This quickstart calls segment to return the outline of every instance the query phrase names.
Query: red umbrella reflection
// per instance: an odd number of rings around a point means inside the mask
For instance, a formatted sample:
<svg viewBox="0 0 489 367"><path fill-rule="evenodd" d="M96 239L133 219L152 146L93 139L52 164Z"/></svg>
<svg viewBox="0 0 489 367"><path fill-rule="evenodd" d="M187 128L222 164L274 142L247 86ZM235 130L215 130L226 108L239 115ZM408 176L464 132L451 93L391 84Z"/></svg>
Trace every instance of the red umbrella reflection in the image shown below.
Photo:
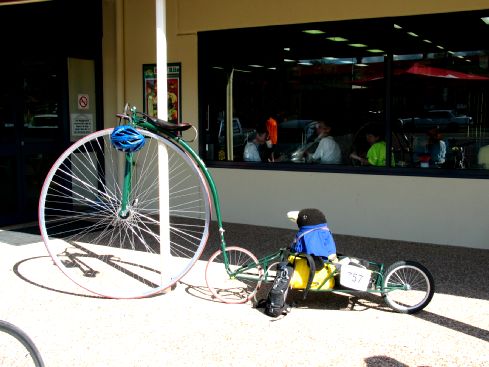
<svg viewBox="0 0 489 367"><path fill-rule="evenodd" d="M435 67L427 66L420 63L416 63L408 69L400 72L399 74L412 74L430 77L448 78L453 79L476 80L489 80L489 77L474 74L470 74L447 69Z"/></svg>
<svg viewBox="0 0 489 367"><path fill-rule="evenodd" d="M406 69L395 69L393 73L394 76L407 75L413 75L429 77L450 79L469 80L489 80L489 77L473 74L466 73L448 69L436 67L428 66L424 65L420 63L414 63L412 66ZM381 74L375 74L353 81L355 83L364 83L378 80L382 80L384 77L383 71Z"/></svg>

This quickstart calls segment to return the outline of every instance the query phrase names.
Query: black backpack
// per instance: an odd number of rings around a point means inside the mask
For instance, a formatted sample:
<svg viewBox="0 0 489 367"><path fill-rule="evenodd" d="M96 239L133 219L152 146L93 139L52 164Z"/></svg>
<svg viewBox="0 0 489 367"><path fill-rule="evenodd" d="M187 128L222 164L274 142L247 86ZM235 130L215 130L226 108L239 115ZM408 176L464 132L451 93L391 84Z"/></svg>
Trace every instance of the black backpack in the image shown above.
<svg viewBox="0 0 489 367"><path fill-rule="evenodd" d="M287 313L288 306L285 301L288 293L290 280L294 270L292 265L286 262L282 262L277 265L277 269L276 276L271 289L268 294L265 304L265 308L264 312L269 316L273 317L277 317Z"/></svg>

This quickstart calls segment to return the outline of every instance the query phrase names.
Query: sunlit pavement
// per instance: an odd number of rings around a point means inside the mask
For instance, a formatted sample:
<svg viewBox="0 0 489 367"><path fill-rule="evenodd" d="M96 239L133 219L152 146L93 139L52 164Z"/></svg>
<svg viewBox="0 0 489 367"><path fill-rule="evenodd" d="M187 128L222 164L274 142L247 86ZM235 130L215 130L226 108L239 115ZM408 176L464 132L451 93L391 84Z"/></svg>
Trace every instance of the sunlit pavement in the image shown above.
<svg viewBox="0 0 489 367"><path fill-rule="evenodd" d="M150 298L134 300L105 299L90 294L71 282L53 265L39 236L4 229L0 234L0 317L19 326L31 336L41 352L47 366L318 366L489 366L489 293L487 265L489 261L489 251L454 248L406 243L388 244L389 254L378 240L337 236L337 243L345 252L371 256L387 263L394 259L404 259L399 250L409 259L419 260L431 270L435 278L437 293L426 309L415 315L402 315L387 308L380 297L363 294L354 296L311 293L304 302L296 295L299 304L284 318L272 319L250 305L225 305L213 300L204 280L205 260L199 261L173 291ZM230 225L228 245L239 238L242 246L251 249L260 256L290 237L290 231L259 227ZM204 259L217 248L212 235L209 248L204 255Z"/></svg>

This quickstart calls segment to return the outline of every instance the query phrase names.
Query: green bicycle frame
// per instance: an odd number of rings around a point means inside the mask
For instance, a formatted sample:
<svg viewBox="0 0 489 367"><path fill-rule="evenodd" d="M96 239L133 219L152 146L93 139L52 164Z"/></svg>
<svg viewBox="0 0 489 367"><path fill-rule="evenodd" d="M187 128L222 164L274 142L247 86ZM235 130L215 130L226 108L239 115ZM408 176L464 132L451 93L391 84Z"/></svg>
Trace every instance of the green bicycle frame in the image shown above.
<svg viewBox="0 0 489 367"><path fill-rule="evenodd" d="M124 184L123 185L122 195L121 208L118 215L122 218L126 218L129 212L128 207L129 205L132 176L133 157L133 153L126 153L125 156Z"/></svg>
<svg viewBox="0 0 489 367"><path fill-rule="evenodd" d="M201 172L204 176L210 190L215 209L217 222L219 227L220 243L223 254L226 269L230 274L229 266L229 262L226 251L226 243L224 237L224 232L219 198L216 186L214 181L204 162L185 140L178 136L166 130L159 128L148 122L144 118L137 115L136 110L131 108L132 116L130 122L134 126L139 127L164 137L174 143L187 153L197 164ZM126 153L125 158L125 167L121 209L119 214L122 218L127 215L130 198L131 185L133 161L133 153Z"/></svg>

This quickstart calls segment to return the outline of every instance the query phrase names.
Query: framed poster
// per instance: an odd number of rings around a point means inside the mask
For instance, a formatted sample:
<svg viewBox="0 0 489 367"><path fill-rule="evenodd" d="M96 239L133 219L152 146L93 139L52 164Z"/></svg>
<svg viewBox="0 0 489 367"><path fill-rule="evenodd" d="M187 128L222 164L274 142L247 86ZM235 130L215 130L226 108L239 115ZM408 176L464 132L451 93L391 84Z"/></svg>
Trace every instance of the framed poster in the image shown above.
<svg viewBox="0 0 489 367"><path fill-rule="evenodd" d="M169 63L167 66L167 81L168 95L167 99L168 103L168 121L174 123L181 123L181 63ZM156 64L143 64L143 111L153 117L157 117L157 71Z"/></svg>

